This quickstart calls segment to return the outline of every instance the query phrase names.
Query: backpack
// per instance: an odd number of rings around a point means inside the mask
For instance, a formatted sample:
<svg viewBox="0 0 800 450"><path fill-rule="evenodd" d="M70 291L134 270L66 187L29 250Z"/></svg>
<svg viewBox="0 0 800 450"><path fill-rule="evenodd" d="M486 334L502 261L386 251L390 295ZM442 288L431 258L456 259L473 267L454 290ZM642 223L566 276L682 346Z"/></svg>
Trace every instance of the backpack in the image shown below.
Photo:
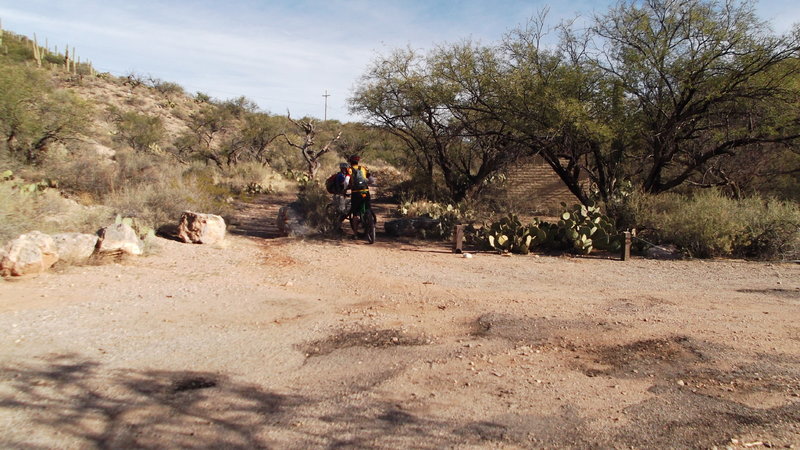
<svg viewBox="0 0 800 450"><path fill-rule="evenodd" d="M353 166L350 184L352 190L356 191L368 189L367 169L363 166L357 165L359 166Z"/></svg>
<svg viewBox="0 0 800 450"><path fill-rule="evenodd" d="M346 188L341 181L339 177L340 171L332 175L326 179L325 184L326 189L328 193L341 195L345 192Z"/></svg>

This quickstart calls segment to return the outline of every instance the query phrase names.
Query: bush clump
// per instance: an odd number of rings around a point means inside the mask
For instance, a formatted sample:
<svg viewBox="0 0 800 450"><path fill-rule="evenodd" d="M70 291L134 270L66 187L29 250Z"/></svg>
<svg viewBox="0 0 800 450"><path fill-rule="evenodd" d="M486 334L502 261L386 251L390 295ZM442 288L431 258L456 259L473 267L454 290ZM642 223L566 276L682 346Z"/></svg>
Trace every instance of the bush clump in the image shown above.
<svg viewBox="0 0 800 450"><path fill-rule="evenodd" d="M796 203L755 196L741 200L732 199L715 190L705 190L691 195L666 193L654 196L641 193L631 195L625 206L626 221L638 228L640 236L657 244L674 244L691 256L700 258L734 256L761 259L796 259L800 254L800 208Z"/></svg>
<svg viewBox="0 0 800 450"><path fill-rule="evenodd" d="M331 201L331 196L319 183L312 179L300 180L297 200L297 204L305 218L306 224L310 227L320 229L328 225L329 218L326 211L326 207Z"/></svg>
<svg viewBox="0 0 800 450"><path fill-rule="evenodd" d="M0 243L13 239L22 234L36 230L46 233L70 231L88 233L93 233L99 228L108 224L113 217L110 209L96 206L92 207L83 206L62 197L56 189L47 188L43 183L28 183L8 176L0 178Z"/></svg>

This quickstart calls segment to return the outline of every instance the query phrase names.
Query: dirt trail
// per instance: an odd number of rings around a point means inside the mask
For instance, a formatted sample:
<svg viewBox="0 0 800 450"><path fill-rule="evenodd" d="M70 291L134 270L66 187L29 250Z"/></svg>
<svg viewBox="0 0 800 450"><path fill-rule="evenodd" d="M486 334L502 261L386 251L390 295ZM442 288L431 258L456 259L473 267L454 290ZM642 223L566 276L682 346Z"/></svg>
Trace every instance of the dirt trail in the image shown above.
<svg viewBox="0 0 800 450"><path fill-rule="evenodd" d="M600 258L477 255L469 260L436 243L380 239L375 245L351 240L274 238L269 216L282 199L268 198L251 207L222 246L187 245L165 240L154 255L105 266L66 267L29 280L0 281L0 370L0 446L60 448L288 447L471 448L610 447L661 448L772 446L800 445L800 265L733 261L618 261Z"/></svg>

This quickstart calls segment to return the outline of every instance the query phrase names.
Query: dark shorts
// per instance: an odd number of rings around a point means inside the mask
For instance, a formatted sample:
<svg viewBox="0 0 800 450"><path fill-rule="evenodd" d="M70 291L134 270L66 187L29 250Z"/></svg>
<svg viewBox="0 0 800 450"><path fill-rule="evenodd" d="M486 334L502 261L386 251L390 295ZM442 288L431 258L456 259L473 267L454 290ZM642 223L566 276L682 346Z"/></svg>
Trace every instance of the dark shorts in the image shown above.
<svg viewBox="0 0 800 450"><path fill-rule="evenodd" d="M363 204L364 206L364 211L371 209L370 192L357 192L351 194L351 211L357 215L361 210Z"/></svg>

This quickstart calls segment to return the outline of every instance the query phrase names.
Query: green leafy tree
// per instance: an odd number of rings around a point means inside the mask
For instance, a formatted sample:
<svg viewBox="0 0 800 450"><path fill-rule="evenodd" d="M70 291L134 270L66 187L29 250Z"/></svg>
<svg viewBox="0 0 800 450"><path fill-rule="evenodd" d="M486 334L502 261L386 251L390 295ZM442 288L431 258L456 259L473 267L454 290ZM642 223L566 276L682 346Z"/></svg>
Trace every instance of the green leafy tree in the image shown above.
<svg viewBox="0 0 800 450"><path fill-rule="evenodd" d="M632 134L624 138L626 155L636 161L630 168L646 192L657 193L669 190L688 182L707 186L724 179L718 170L720 160L770 144L792 142L800 138L796 87L786 83L798 74L798 65L786 63L800 56L800 35L775 36L767 25L758 20L752 3L728 0L723 3L703 0L648 0L643 2L623 2L597 18L592 32L603 46L595 57L596 64L623 90L626 108L631 116Z"/></svg>
<svg viewBox="0 0 800 450"><path fill-rule="evenodd" d="M89 103L67 90L54 90L47 84L40 71L22 66L10 65L0 67L0 130L6 150L12 155L21 159L30 164L40 162L47 153L51 145L73 139L84 133L89 123L92 108Z"/></svg>
<svg viewBox="0 0 800 450"><path fill-rule="evenodd" d="M524 149L502 132L502 123L490 121L475 113L485 99L481 94L499 72L497 60L491 49L467 44L444 47L423 56L411 50L398 50L387 58L376 61L364 76L360 87L350 101L352 111L365 116L371 124L381 127L405 143L406 150L421 172L423 180L428 181L427 192L430 197L436 197L437 185L435 180L440 179L452 200L458 201L477 194L485 186L484 182L515 159Z"/></svg>
<svg viewBox="0 0 800 450"><path fill-rule="evenodd" d="M593 26L579 33L571 23L563 23L552 30L546 30L543 13L523 28L511 31L498 46L479 46L467 43L441 46L424 57L412 51L399 51L372 64L351 102L352 110L402 138L417 163L433 179L439 175L455 200L478 190L481 181L526 154L539 154L583 204L589 204L595 193L608 202L633 182L649 193L660 193L683 185L710 186L728 182L723 165L734 156L746 154L758 159L758 150L777 145L794 145L800 138L800 119L797 82L800 29L792 35L776 36L756 17L751 3L699 0L624 1L596 18ZM550 31L557 31L558 45L542 44Z"/></svg>

